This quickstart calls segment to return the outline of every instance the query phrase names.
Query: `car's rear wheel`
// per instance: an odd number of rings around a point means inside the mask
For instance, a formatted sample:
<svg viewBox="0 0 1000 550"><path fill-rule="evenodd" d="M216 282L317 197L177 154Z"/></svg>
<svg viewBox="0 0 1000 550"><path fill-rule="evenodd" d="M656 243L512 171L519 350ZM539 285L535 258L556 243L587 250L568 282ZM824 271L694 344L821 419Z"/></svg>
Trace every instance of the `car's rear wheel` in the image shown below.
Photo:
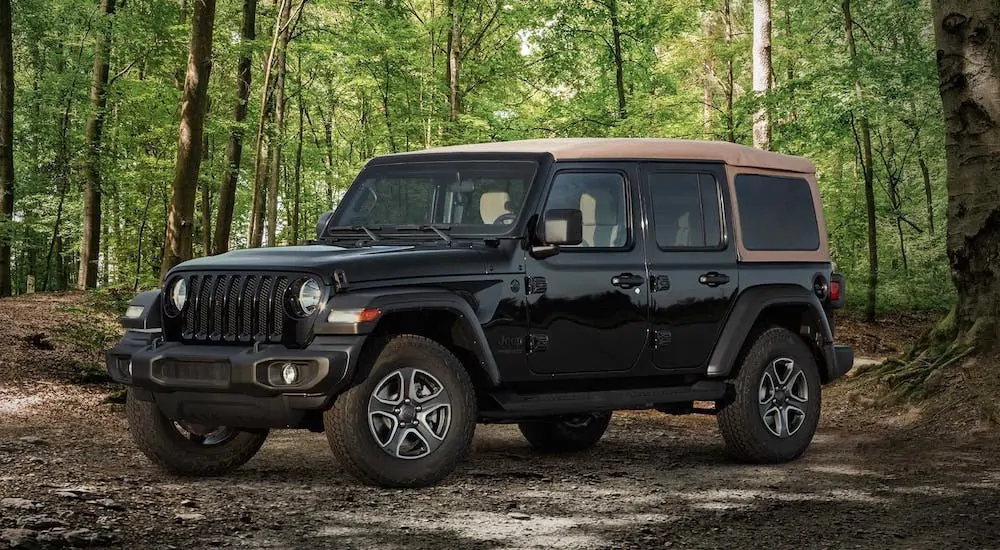
<svg viewBox="0 0 1000 550"><path fill-rule="evenodd" d="M612 416L612 412L599 412L555 419L537 420L520 422L518 426L522 434L532 447L538 450L550 452L568 452L584 450L593 446L601 439L609 424Z"/></svg>
<svg viewBox="0 0 1000 550"><path fill-rule="evenodd" d="M138 448L154 463L173 473L188 475L216 475L226 473L246 463L258 452L268 436L267 430L251 431L223 426L209 426L169 419L163 415L155 403L136 399L129 389L126 400L126 412L131 434Z"/></svg>
<svg viewBox="0 0 1000 550"><path fill-rule="evenodd" d="M388 487L419 487L435 484L451 473L468 452L476 425L476 397L470 378L460 361L448 350L432 340L417 335L400 335L388 339L374 357L369 374L365 380L338 397L335 403L324 415L325 430L333 453L350 473L365 483Z"/></svg>
<svg viewBox="0 0 1000 550"><path fill-rule="evenodd" d="M739 367L739 372L733 381L734 391L733 399L722 407L718 414L719 427L729 451L739 460L757 463L778 463L795 459L806 451L815 433L821 408L820 378L817 363L809 348L800 336L784 328L770 328L760 333L752 343Z"/></svg>

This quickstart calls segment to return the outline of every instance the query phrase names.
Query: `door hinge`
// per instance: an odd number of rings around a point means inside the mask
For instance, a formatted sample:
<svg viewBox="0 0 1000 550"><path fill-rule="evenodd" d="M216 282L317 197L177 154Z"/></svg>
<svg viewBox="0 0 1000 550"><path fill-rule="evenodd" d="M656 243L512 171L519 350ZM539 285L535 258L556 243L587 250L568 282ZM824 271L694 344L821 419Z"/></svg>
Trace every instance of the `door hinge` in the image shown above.
<svg viewBox="0 0 1000 550"><path fill-rule="evenodd" d="M547 350L549 343L549 336L545 334L530 334L528 340L528 353L535 353Z"/></svg>
<svg viewBox="0 0 1000 550"><path fill-rule="evenodd" d="M672 334L670 330L664 330L653 330L652 347L655 349L660 349L669 346L672 342Z"/></svg>
<svg viewBox="0 0 1000 550"><path fill-rule="evenodd" d="M651 292L668 291L670 288L670 281L668 276L664 275L657 275L652 277L651 288Z"/></svg>
<svg viewBox="0 0 1000 550"><path fill-rule="evenodd" d="M537 276L535 277L530 277L526 279L526 294L544 294L547 290L547 280L543 277Z"/></svg>

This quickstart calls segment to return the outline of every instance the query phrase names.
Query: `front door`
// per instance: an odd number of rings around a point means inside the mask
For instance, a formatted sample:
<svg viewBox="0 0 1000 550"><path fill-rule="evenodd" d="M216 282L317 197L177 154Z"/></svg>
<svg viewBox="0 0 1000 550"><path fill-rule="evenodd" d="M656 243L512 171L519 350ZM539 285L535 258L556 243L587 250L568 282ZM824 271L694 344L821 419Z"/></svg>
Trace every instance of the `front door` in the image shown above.
<svg viewBox="0 0 1000 550"><path fill-rule="evenodd" d="M641 206L638 200L637 165L633 163L574 163L560 166L552 177L543 209L581 209L584 224L583 241L580 245L561 247L559 254L543 259L527 258L526 271L530 329L528 362L531 371L541 374L562 374L628 371L634 367L646 344L648 331L648 275L645 268L644 241L641 229Z"/></svg>
<svg viewBox="0 0 1000 550"><path fill-rule="evenodd" d="M650 291L651 341L654 365L661 369L699 369L706 363L738 290L738 274L735 244L727 238L731 234L726 205L727 198L724 167L717 164L645 163L642 167L642 184L650 227L646 247L651 282Z"/></svg>

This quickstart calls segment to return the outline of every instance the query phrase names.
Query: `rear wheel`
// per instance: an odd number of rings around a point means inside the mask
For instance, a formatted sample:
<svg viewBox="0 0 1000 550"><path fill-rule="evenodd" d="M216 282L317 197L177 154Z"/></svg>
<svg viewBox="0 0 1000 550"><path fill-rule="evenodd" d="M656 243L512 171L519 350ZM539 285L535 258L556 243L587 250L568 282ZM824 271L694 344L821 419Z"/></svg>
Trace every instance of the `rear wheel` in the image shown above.
<svg viewBox="0 0 1000 550"><path fill-rule="evenodd" d="M268 431L250 431L224 426L208 426L169 419L161 413L155 403L136 399L129 389L126 400L126 412L131 434L139 449L153 462L171 472L188 475L216 475L226 473L246 463L257 453L267 438Z"/></svg>
<svg viewBox="0 0 1000 550"><path fill-rule="evenodd" d="M609 424L612 416L612 412L601 412L556 419L519 422L518 427L525 438L535 449L552 452L567 452L584 450L593 446L601 439Z"/></svg>
<svg viewBox="0 0 1000 550"><path fill-rule="evenodd" d="M820 377L816 361L807 345L800 336L784 328L771 328L759 334L751 345L733 382L735 393L733 400L718 412L719 427L729 451L738 459L756 463L775 463L789 461L803 454L811 442L817 427L821 406Z"/></svg>
<svg viewBox="0 0 1000 550"><path fill-rule="evenodd" d="M333 453L349 472L365 483L388 487L420 487L434 484L449 475L468 452L476 425L476 397L470 378L459 360L448 350L432 340L414 335L399 335L387 340L375 358L368 378L338 397L333 407L324 414L325 431Z"/></svg>

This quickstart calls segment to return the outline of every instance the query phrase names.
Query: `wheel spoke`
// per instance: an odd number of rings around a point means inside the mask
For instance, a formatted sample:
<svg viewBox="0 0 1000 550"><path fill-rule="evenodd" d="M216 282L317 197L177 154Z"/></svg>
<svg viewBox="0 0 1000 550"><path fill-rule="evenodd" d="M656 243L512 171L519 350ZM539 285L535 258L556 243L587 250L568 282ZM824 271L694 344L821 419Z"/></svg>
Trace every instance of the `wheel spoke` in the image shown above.
<svg viewBox="0 0 1000 550"><path fill-rule="evenodd" d="M764 371L759 390L759 404L769 404L774 395L775 386L773 378L769 368Z"/></svg>
<svg viewBox="0 0 1000 550"><path fill-rule="evenodd" d="M790 436L797 432L799 428L803 425L806 417L805 412L801 409L793 405L789 405L783 409L784 422L786 433Z"/></svg>
<svg viewBox="0 0 1000 550"><path fill-rule="evenodd" d="M436 450L443 443L443 438L439 438L425 421L418 421L415 429L410 430L420 437L424 444L426 449L426 455Z"/></svg>
<svg viewBox="0 0 1000 550"><path fill-rule="evenodd" d="M783 417L781 411L778 407L770 407L761 415L765 425L770 432L781 438L783 422Z"/></svg>
<svg viewBox="0 0 1000 550"><path fill-rule="evenodd" d="M380 382L376 387L372 395L372 402L378 401L383 404L394 406L403 402L405 394L405 379L403 375L400 371L394 371Z"/></svg>
<svg viewBox="0 0 1000 550"><path fill-rule="evenodd" d="M792 359L784 358L779 358L772 362L771 366L776 376L776 385L786 387L788 382L796 368L794 361Z"/></svg>
<svg viewBox="0 0 1000 550"><path fill-rule="evenodd" d="M405 442L408 436L413 430L409 428L400 428L397 424L391 436L382 448L386 449L392 455L403 458L401 454L401 448Z"/></svg>
<svg viewBox="0 0 1000 550"><path fill-rule="evenodd" d="M804 372L800 369L796 368L788 383L786 385L786 392L788 397L800 403L804 403L808 401L808 386Z"/></svg>

